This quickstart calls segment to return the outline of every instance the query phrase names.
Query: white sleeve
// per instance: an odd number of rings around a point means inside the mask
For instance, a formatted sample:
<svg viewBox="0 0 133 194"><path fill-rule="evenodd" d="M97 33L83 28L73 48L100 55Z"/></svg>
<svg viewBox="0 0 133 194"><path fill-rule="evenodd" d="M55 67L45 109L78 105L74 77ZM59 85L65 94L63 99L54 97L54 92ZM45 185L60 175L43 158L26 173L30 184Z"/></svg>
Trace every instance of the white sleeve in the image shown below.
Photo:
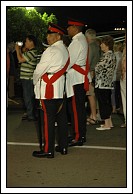
<svg viewBox="0 0 133 194"><path fill-rule="evenodd" d="M46 73L50 67L51 61L51 59L54 54L55 53L51 52L51 48L50 47L44 51L41 58L39 63L37 65L35 70L33 74L33 84L35 85L44 73Z"/></svg>
<svg viewBox="0 0 133 194"><path fill-rule="evenodd" d="M73 41L72 42L69 46L68 49L70 57L70 62L68 70L70 68L75 64L76 64L78 58L81 51L81 45L79 41L75 40Z"/></svg>

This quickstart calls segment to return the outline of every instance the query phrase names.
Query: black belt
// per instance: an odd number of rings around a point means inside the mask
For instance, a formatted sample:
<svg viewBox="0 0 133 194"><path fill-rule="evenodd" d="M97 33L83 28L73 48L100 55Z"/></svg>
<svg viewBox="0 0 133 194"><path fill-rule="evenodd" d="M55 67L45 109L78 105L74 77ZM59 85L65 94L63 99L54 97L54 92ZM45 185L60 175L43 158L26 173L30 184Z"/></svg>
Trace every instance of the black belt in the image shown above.
<svg viewBox="0 0 133 194"><path fill-rule="evenodd" d="M56 73L51 73L47 72L47 75L54 75ZM64 72L63 76L65 74Z"/></svg>
<svg viewBox="0 0 133 194"><path fill-rule="evenodd" d="M54 73L47 72L47 75L54 75Z"/></svg>

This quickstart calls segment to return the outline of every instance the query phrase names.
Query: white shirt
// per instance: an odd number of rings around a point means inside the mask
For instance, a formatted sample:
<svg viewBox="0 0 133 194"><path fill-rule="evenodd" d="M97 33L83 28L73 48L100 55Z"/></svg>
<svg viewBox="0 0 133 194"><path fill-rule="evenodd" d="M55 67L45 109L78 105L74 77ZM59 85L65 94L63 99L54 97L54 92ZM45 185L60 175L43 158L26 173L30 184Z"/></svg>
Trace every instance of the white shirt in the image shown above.
<svg viewBox="0 0 133 194"><path fill-rule="evenodd" d="M72 41L69 46L68 49L70 57L70 64L67 70L66 81L66 89L67 97L70 97L74 95L73 89L73 85L81 84L84 83L84 75L76 71L72 68L71 67L75 64L82 66L83 69L85 69L86 62L88 49L88 44L86 39L83 33L81 32L77 34L72 38Z"/></svg>
<svg viewBox="0 0 133 194"><path fill-rule="evenodd" d="M64 45L62 40L59 41L58 41L49 47L43 52L40 62L38 63L33 75L33 82L35 86L34 88L35 96L38 99L45 99L46 82L44 82L40 77L46 73L55 73L62 69L65 65L68 59L68 52L65 46ZM52 98L63 98L64 88L64 75L63 75L53 83L54 89L54 97ZM49 78L53 76L52 75L48 75Z"/></svg>

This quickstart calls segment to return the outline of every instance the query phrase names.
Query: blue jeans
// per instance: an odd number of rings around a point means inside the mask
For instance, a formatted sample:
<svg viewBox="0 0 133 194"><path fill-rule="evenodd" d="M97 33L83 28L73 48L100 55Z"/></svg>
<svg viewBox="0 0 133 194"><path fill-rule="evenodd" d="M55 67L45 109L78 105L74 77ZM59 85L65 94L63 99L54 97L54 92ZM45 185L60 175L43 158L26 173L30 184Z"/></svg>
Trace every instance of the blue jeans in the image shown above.
<svg viewBox="0 0 133 194"><path fill-rule="evenodd" d="M26 109L28 117L28 118L33 119L35 116L35 100L34 91L33 80L29 79L30 80L22 79L21 79L23 91L23 96Z"/></svg>

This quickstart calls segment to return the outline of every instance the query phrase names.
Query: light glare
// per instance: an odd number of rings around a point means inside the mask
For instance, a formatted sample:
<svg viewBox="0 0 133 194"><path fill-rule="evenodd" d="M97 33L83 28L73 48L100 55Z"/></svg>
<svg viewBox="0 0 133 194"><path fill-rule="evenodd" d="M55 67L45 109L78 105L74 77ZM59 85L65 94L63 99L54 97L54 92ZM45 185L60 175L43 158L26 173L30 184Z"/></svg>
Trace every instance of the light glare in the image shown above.
<svg viewBox="0 0 133 194"><path fill-rule="evenodd" d="M26 7L27 10L34 9L34 7Z"/></svg>

